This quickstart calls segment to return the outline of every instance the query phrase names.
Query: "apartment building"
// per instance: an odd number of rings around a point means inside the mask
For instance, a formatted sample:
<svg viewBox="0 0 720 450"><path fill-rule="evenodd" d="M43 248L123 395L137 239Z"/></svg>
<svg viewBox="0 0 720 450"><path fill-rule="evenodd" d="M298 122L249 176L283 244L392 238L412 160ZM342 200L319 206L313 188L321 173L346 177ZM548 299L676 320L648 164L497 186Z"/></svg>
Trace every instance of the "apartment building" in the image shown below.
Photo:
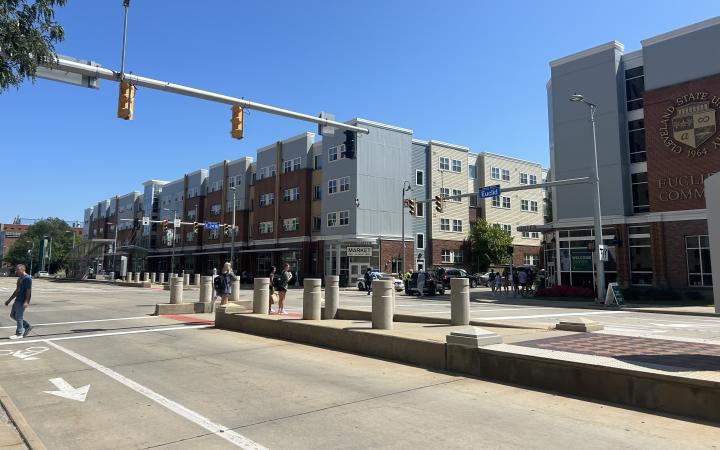
<svg viewBox="0 0 720 450"><path fill-rule="evenodd" d="M623 44L613 41L550 62L551 78L548 84L551 177L555 180L587 176L593 173L593 136L588 105L569 101L570 96L577 93L596 105L597 141L604 243L609 247L609 261L604 262L607 281L618 281L623 286L653 287L695 291L708 295L713 288L703 179L720 169L720 136L717 131L717 111L720 106L720 61L717 43L720 39L720 16L641 41L641 50L625 53ZM587 245L593 238L593 186L576 185L571 188L552 188L553 222L546 227L548 271L557 284L592 285L592 257Z"/></svg>
<svg viewBox="0 0 720 450"><path fill-rule="evenodd" d="M116 217L108 214L120 204L124 205L120 217L149 217L154 223L138 227L134 221L121 221L118 253L125 247L136 255L128 271L170 272L174 260L174 270L207 274L230 259L230 250L234 240L234 267L253 276L267 274L273 264L278 267L287 262L299 278L337 274L353 285L369 266L388 272L399 272L403 267L412 269L440 266L470 267L470 249L467 237L471 221L480 209L471 194L478 189L477 166L478 155L471 153L468 147L431 140L414 140L412 130L356 117L347 123L369 129L369 134L357 134L354 157L348 157L344 133L337 132L317 139L314 133L305 133L264 146L256 151L257 160L248 157L222 161L172 181L149 180L143 183L144 191L101 202L85 213L89 238L111 238ZM417 202L417 215L411 216L403 206L403 198L427 201L437 195L446 196L442 212L436 211L433 202ZM165 232L158 221L167 220L171 224L176 217L184 224L174 234ZM234 237L209 224L233 224L233 214L236 227ZM195 232L192 226L195 222L208 225ZM132 212L127 211L129 203L136 205Z"/></svg>

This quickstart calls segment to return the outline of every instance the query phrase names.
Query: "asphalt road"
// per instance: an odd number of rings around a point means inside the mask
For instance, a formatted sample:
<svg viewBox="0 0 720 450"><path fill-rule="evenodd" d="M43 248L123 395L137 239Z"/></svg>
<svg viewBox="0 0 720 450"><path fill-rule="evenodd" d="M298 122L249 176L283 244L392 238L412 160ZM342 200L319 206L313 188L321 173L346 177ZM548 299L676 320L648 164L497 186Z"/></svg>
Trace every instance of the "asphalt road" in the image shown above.
<svg viewBox="0 0 720 450"><path fill-rule="evenodd" d="M36 281L28 319L36 325L30 337L16 342L0 338L0 382L49 449L176 448L180 449L249 448L548 448L559 447L606 448L718 448L720 429L713 426L484 381L319 348L215 329L201 319L181 316L148 317L157 301L167 302L167 291L91 285L72 285ZM473 304L473 316L508 315L513 311L479 311L490 307ZM443 304L410 301L409 306L441 313ZM368 304L368 298L347 291L342 301ZM10 292L12 280L0 280L0 299ZM0 324L10 335L12 323L3 313ZM517 316L540 315L543 310L526 310ZM290 308L298 301L298 291L291 291ZM398 309L410 307L398 298ZM75 399L57 396L60 391Z"/></svg>

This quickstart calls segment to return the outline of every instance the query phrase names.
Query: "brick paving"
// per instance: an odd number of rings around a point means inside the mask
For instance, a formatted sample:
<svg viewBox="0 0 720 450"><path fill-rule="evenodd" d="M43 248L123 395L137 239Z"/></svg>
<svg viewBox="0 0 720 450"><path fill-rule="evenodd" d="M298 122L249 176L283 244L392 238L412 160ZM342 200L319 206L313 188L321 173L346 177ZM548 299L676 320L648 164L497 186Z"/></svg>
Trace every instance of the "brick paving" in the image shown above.
<svg viewBox="0 0 720 450"><path fill-rule="evenodd" d="M607 357L630 363L655 367L659 366L668 371L720 371L720 346L707 344L668 340L589 333L580 333L564 336L514 343L517 345L534 348Z"/></svg>

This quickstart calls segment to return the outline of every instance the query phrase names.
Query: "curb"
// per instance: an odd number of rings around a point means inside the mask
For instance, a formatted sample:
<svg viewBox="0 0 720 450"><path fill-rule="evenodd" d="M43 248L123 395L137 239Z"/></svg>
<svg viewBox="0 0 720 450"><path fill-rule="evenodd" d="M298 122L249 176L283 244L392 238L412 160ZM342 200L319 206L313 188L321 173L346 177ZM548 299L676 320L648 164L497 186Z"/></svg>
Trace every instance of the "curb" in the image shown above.
<svg viewBox="0 0 720 450"><path fill-rule="evenodd" d="M611 307L588 305L578 305L564 304L560 302L555 302L558 304L547 304L540 302L535 302L531 303L519 303L516 305L529 306L535 306L553 308L570 308L579 309L628 311L642 313L667 314L712 317L720 317L720 313L712 313L688 311L672 311L660 309L653 309L652 307L632 306L616 307L618 306ZM499 305L501 303L480 299L472 300L471 298L471 303L482 303L495 305Z"/></svg>
<svg viewBox="0 0 720 450"><path fill-rule="evenodd" d="M14 426L25 444L32 450L47 450L47 449L19 410L12 401L4 389L0 385L0 404L5 410L11 422Z"/></svg>
<svg viewBox="0 0 720 450"><path fill-rule="evenodd" d="M693 316L716 317L720 317L720 313L707 313L703 312L681 311L673 311L653 309L645 309L625 308L626 311L638 312L643 313L666 314L680 315Z"/></svg>

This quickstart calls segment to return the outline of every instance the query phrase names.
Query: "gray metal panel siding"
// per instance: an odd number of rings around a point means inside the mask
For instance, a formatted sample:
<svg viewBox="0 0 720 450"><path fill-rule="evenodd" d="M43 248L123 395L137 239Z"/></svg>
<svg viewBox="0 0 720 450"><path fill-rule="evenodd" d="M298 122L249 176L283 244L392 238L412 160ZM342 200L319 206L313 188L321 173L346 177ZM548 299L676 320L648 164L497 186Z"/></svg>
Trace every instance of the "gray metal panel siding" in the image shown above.
<svg viewBox="0 0 720 450"><path fill-rule="evenodd" d="M562 179L593 176L593 140L588 108L584 105L568 101L569 96L575 93L582 93L588 101L598 104L596 118L598 157L603 215L625 215L630 209L627 193L629 181L625 175L627 160L625 146L624 103L622 96L624 90L618 79L622 76L619 69L621 53L614 49L610 49L552 68L552 89L549 93L552 111L550 118L552 130L553 144L551 164L557 179ZM557 210L556 219L593 216L593 188L587 184L556 189L555 203Z"/></svg>
<svg viewBox="0 0 720 450"><path fill-rule="evenodd" d="M245 210L249 209L249 186L250 180L248 174L248 169L252 162L251 158L244 158L233 163L228 166L228 177L233 177L240 176L240 184L237 188L236 193L236 199L238 202L238 210Z"/></svg>
<svg viewBox="0 0 720 450"><path fill-rule="evenodd" d="M651 90L720 73L720 24L642 47L645 70L645 90Z"/></svg>
<svg viewBox="0 0 720 450"><path fill-rule="evenodd" d="M428 146L412 143L412 149L411 172L411 183L412 189L409 193L408 197L418 200L429 198L428 189L429 184L428 181L427 158ZM411 234L417 245L416 235L420 233L424 235L425 248L419 250L415 244L414 248L414 260L417 261L418 254L422 252L424 256L428 245L428 237L426 219L433 207L432 203L427 203L423 205L424 211L424 217L415 217L409 216L411 223ZM416 170L423 170L423 186L416 186Z"/></svg>
<svg viewBox="0 0 720 450"><path fill-rule="evenodd" d="M356 151L356 159L339 159L328 163L328 149L343 143L345 139L344 133L335 133L334 135L324 136L322 142L323 165L321 187L321 218L322 222L321 235L325 236L342 235L356 235L358 210L371 207L372 201L369 197L360 198L360 208L356 208L355 201L358 196L357 192L358 186L358 160L363 157L360 151ZM327 213L337 211L349 210L349 225L327 228ZM338 179L345 176L350 176L350 190L346 192L340 192L330 195L328 193L328 181L332 179ZM359 136L356 142L358 148L360 147Z"/></svg>

